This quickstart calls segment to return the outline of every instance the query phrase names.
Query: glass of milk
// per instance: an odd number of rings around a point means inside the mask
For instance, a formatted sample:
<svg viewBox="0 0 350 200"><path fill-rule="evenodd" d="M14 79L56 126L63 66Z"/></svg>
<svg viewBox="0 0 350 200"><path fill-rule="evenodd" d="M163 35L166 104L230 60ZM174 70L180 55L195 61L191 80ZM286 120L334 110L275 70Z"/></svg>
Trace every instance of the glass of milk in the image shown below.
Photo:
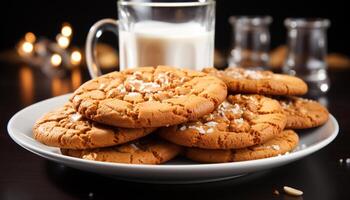
<svg viewBox="0 0 350 200"><path fill-rule="evenodd" d="M119 38L120 70L135 67L165 65L200 70L205 67L213 66L214 52L215 7L215 1L211 0L201 0L193 2L183 1L162 2L156 1L118 1L118 20L112 19L103 19L95 23L89 31L86 43L86 59L91 77L96 77L102 74L95 57L95 44L104 31L113 31Z"/></svg>

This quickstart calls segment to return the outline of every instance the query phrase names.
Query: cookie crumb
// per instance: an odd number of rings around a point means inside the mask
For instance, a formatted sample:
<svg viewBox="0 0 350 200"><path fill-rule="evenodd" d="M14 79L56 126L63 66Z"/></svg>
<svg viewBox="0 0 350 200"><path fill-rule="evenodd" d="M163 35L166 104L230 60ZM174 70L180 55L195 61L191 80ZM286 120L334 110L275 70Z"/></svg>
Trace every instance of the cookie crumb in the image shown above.
<svg viewBox="0 0 350 200"><path fill-rule="evenodd" d="M215 127L218 123L214 121L210 121L205 123L206 126Z"/></svg>
<svg viewBox="0 0 350 200"><path fill-rule="evenodd" d="M257 71L253 70L245 70L244 73L244 77L249 78L254 80L258 80L263 78L263 75Z"/></svg>
<svg viewBox="0 0 350 200"><path fill-rule="evenodd" d="M160 73L159 75L158 73L157 80L159 80L159 82L166 85L169 84L169 79L168 75L164 73Z"/></svg>
<svg viewBox="0 0 350 200"><path fill-rule="evenodd" d="M125 93L126 92L126 88L125 87L123 84L120 84L117 88L117 90L121 93Z"/></svg>
<svg viewBox="0 0 350 200"><path fill-rule="evenodd" d="M98 89L100 90L104 90L105 89L107 85L104 83L100 84L100 85Z"/></svg>
<svg viewBox="0 0 350 200"><path fill-rule="evenodd" d="M238 124L239 125L244 123L244 122L243 118L238 118L240 119L234 119L234 123Z"/></svg>
<svg viewBox="0 0 350 200"><path fill-rule="evenodd" d="M182 77L180 80L181 83L184 83L186 79L185 77Z"/></svg>
<svg viewBox="0 0 350 200"><path fill-rule="evenodd" d="M136 150L140 150L138 146L137 145L132 143L132 144L129 145Z"/></svg>
<svg viewBox="0 0 350 200"><path fill-rule="evenodd" d="M82 158L88 160L92 160L96 159L98 155L97 154L93 152L94 153L86 154L88 155L83 155Z"/></svg>
<svg viewBox="0 0 350 200"><path fill-rule="evenodd" d="M181 126L179 130L182 131L186 130L186 126L184 125L182 126Z"/></svg>
<svg viewBox="0 0 350 200"><path fill-rule="evenodd" d="M214 131L214 129L212 128L210 128L205 132L209 133L213 133Z"/></svg>
<svg viewBox="0 0 350 200"><path fill-rule="evenodd" d="M140 86L142 86L142 90L145 92L154 92L158 91L158 90L161 86L159 84L152 82L148 82L144 83Z"/></svg>
<svg viewBox="0 0 350 200"><path fill-rule="evenodd" d="M289 108L291 106L291 102L290 101L288 102L283 102L285 101L281 102L282 107L285 108Z"/></svg>
<svg viewBox="0 0 350 200"><path fill-rule="evenodd" d="M140 71L136 71L132 74L136 77L142 76L142 73Z"/></svg>
<svg viewBox="0 0 350 200"><path fill-rule="evenodd" d="M277 151L280 150L280 146L278 145L271 145L271 148Z"/></svg>
<svg viewBox="0 0 350 200"><path fill-rule="evenodd" d="M203 128L202 126L194 128L199 131L199 133L203 134L207 133L206 132Z"/></svg>
<svg viewBox="0 0 350 200"><path fill-rule="evenodd" d="M287 186L284 186L283 188L286 194L294 196L299 196L303 195L303 191Z"/></svg>
<svg viewBox="0 0 350 200"><path fill-rule="evenodd" d="M137 97L141 95L140 93L136 92L130 92L128 95L128 96L133 97Z"/></svg>
<svg viewBox="0 0 350 200"><path fill-rule="evenodd" d="M83 116L78 113L74 113L76 114L71 115L70 120L71 122L75 122L80 120L82 117Z"/></svg>
<svg viewBox="0 0 350 200"><path fill-rule="evenodd" d="M243 114L243 111L238 104L234 104L232 109L229 110L234 114Z"/></svg>
<svg viewBox="0 0 350 200"><path fill-rule="evenodd" d="M273 192L274 195L279 195L280 194L278 190L275 189Z"/></svg>

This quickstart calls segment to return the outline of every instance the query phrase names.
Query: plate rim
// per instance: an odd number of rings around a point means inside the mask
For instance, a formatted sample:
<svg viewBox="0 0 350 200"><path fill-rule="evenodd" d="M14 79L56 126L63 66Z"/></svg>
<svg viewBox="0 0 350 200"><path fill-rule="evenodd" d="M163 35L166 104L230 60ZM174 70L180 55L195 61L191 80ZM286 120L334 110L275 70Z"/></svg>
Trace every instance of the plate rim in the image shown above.
<svg viewBox="0 0 350 200"><path fill-rule="evenodd" d="M334 127L334 129L329 137L317 143L295 152L286 155L254 160L223 163L207 163L185 164L150 165L148 164L137 164L117 163L86 160L68 156L45 150L36 145L31 144L21 140L19 137L28 137L27 135L15 130L15 121L25 112L39 105L48 101L52 101L59 98L65 98L72 94L68 94L62 95L46 99L35 103L22 109L13 115L9 121L8 120L7 129L8 133L12 140L23 148L46 159L55 160L56 162L60 161L66 163L72 163L79 165L86 164L98 166L98 167L138 169L149 170L165 171L174 169L184 171L196 169L196 170L201 169L210 170L251 167L252 165L258 167L258 166L269 165L278 162L286 162L290 160L292 161L311 154L323 148L332 142L337 136L339 132L339 125L335 117L331 114L329 114L329 119ZM23 134L20 136L17 134ZM31 139L35 138L29 137Z"/></svg>

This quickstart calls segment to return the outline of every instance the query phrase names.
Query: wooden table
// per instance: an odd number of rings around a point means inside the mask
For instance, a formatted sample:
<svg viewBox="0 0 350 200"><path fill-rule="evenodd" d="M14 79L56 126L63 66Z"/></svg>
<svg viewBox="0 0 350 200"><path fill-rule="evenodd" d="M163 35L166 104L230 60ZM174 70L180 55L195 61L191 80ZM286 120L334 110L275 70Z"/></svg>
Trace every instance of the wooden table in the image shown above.
<svg viewBox="0 0 350 200"><path fill-rule="evenodd" d="M30 67L25 65L0 63L0 85L1 96L0 125L1 129L0 138L0 199L4 200L11 199L65 199L104 199L108 197L116 199L126 198L153 199L174 199L178 200L183 198L196 199L316 199L350 199L350 164L340 164L339 159L350 158L350 70L334 72L330 72L332 83L330 92L325 98L328 102L330 112L337 118L340 125L340 133L333 143L320 151L308 157L288 165L248 176L240 179L205 184L185 185L161 185L136 183L121 181L98 175L74 169L46 160L27 151L13 142L8 135L6 128L7 122L15 112L35 102L72 91L87 79L87 71L77 69L63 78L49 77L43 74L40 69ZM282 189L285 185L295 187L304 191L304 195L298 198L294 198L283 194ZM280 194L275 196L273 190L279 190Z"/></svg>

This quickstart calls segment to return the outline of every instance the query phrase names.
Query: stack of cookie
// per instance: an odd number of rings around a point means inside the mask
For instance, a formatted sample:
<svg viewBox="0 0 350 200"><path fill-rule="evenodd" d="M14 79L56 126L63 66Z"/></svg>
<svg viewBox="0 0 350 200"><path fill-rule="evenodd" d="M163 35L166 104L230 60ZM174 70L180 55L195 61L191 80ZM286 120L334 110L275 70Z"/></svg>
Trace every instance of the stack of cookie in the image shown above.
<svg viewBox="0 0 350 200"><path fill-rule="evenodd" d="M269 71L256 71L230 67L222 71L211 68L204 69L203 71L209 74L217 77L224 81L228 88L229 94L226 101L224 102L212 113L203 117L197 121L180 125L180 127L175 127L162 129L162 137L177 144L183 145L188 147L185 152L186 157L195 161L202 162L229 162L259 159L287 154L295 148L298 144L298 135L291 129L305 129L319 126L325 123L328 119L329 114L326 108L317 102L294 96L306 94L307 90L307 85L300 79L292 76L273 73Z"/></svg>
<svg viewBox="0 0 350 200"><path fill-rule="evenodd" d="M298 135L292 129L308 128L322 125L328 118L328 113L326 109L316 102L295 97L288 97L292 95L303 95L307 90L306 84L300 79L285 75L278 75L271 72L259 72L234 68L219 71L212 68L200 72L163 66L156 67L144 67L115 72L90 80L77 89L67 103L61 108L46 114L35 123L33 130L35 139L47 145L61 148L61 152L66 155L91 160L123 163L144 164L158 164L166 162L179 154L184 155L190 159L201 162L227 162L256 159L274 156L287 153L295 148L298 143Z"/></svg>
<svg viewBox="0 0 350 200"><path fill-rule="evenodd" d="M61 148L63 154L90 160L142 164L158 164L163 163L173 158L183 150L181 146L167 142L157 137L154 131L159 127L176 125L197 119L211 112L224 101L227 95L227 88L223 81L213 76L200 72L163 66L156 67L145 67L110 73L87 82L75 91L69 102L61 108L46 114L35 123L33 130L35 139L47 145Z"/></svg>

